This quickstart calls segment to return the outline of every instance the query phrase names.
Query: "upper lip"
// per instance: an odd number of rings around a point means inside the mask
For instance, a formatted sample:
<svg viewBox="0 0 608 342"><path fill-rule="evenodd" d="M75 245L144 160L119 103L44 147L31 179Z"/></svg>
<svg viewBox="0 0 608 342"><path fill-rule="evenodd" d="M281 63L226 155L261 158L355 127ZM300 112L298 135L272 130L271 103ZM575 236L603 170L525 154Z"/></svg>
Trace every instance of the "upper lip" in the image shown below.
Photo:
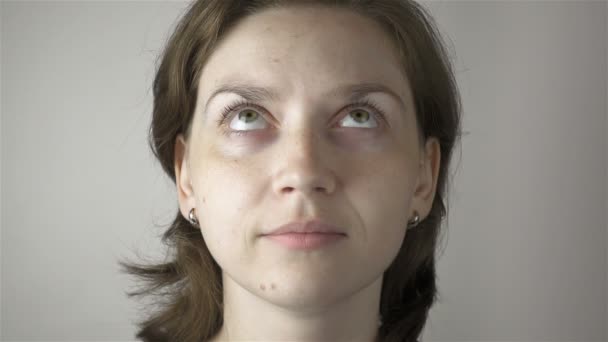
<svg viewBox="0 0 608 342"><path fill-rule="evenodd" d="M262 235L277 235L291 233L321 233L330 234L330 233L346 235L343 229L322 221L318 219L311 219L313 220L299 221L292 222L282 225L271 231Z"/></svg>

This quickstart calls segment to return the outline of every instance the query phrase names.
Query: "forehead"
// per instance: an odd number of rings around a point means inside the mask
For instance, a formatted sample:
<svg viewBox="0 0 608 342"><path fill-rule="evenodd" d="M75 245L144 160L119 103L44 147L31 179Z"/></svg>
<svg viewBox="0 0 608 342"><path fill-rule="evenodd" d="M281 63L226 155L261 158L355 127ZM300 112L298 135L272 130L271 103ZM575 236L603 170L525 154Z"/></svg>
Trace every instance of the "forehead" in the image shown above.
<svg viewBox="0 0 608 342"><path fill-rule="evenodd" d="M215 89L227 83L243 80L269 86L288 91L301 91L311 96L326 94L337 86L343 84L374 83L383 84L396 92L405 94L409 92L407 81L398 59L396 48L390 38L375 21L349 10L321 7L305 7L301 6L266 10L244 18L223 37L203 68L199 86L199 93L204 99Z"/></svg>

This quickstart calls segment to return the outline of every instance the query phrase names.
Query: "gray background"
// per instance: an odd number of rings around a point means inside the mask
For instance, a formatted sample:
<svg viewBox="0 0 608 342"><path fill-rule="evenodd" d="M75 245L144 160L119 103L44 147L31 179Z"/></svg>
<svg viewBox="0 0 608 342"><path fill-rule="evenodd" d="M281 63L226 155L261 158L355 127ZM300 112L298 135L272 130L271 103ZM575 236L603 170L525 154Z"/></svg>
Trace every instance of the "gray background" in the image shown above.
<svg viewBox="0 0 608 342"><path fill-rule="evenodd" d="M608 4L603 1L535 2L427 1L452 49L463 100L465 138L454 156L454 181L450 198L450 214L437 267L442 301L434 307L423 337L425 341L606 341L608 276L607 173L607 31ZM175 189L154 161L145 140L151 111L151 88L157 55L186 2L9 2L0 2L1 198L1 294L0 339L4 341L57 340L61 341L134 340L137 303L126 298L124 292L133 288L132 279L117 272L117 259L139 255L150 258L164 255L158 239L178 208Z"/></svg>

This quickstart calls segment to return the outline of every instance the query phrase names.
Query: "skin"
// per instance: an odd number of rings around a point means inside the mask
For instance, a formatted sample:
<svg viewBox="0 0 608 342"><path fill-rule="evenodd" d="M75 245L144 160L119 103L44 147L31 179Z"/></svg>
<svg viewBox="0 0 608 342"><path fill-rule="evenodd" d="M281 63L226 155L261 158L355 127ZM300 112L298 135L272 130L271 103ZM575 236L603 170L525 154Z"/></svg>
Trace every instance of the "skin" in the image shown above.
<svg viewBox="0 0 608 342"><path fill-rule="evenodd" d="M395 45L374 21L350 11L317 7L292 7L267 10L245 18L230 31L208 60L201 75L190 137L177 137L175 164L180 211L187 218L191 209L195 208L202 234L211 253L223 271L224 297L224 325L213 340L318 341L373 341L376 337L382 276L396 256L406 234L406 225L417 210L422 220L429 213L435 193L440 160L439 143L433 138L420 145L410 85L398 62ZM346 236L337 243L318 249L303 251L291 250L261 235L287 222L318 218L343 229ZM229 81L273 88L277 97L233 110L223 128L217 125L222 109L241 97L233 93L221 93L209 101L209 97L219 87ZM374 116L374 109L364 106L349 108L349 96L333 91L344 84L380 83L394 91L398 99L379 91L366 96L385 112L384 119ZM225 134L229 130L247 132L241 136Z"/></svg>

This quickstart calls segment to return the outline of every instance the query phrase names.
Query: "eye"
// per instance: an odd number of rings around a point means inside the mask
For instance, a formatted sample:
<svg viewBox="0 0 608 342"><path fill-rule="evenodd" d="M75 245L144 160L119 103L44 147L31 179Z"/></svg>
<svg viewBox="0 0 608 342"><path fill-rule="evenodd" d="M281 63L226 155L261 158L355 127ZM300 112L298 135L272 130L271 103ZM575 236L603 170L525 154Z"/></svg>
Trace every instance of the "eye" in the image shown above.
<svg viewBox="0 0 608 342"><path fill-rule="evenodd" d="M346 122L349 124L345 127L354 127L352 126L354 123L355 127L374 128L379 126L379 121L384 121L385 119L384 115L385 115L384 111L380 109L380 107L370 100L366 99L350 104L347 108L351 111L349 111L347 116L339 122ZM358 126L358 124L363 124L372 122L372 126ZM369 111L361 109L364 107L371 109L371 113Z"/></svg>
<svg viewBox="0 0 608 342"><path fill-rule="evenodd" d="M346 118L341 120L342 123L346 122L347 123L346 127L361 127L360 124L366 125L364 124L371 122L373 126L362 126L365 127L372 128L378 126L378 123L374 115L368 112L361 109L355 109L357 110L350 111L346 117ZM354 126L352 125L354 122Z"/></svg>
<svg viewBox="0 0 608 342"><path fill-rule="evenodd" d="M217 122L217 124L221 129L225 135L233 135L231 134L241 135L246 134L253 129L245 129L248 128L263 128L266 126L255 125L251 125L251 123L260 122L260 118L264 117L257 111L252 108L258 108L258 106L245 100L241 100L233 104L228 105L223 109ZM241 108L243 109L236 111ZM235 113L235 115L231 114ZM254 127L247 127L252 126Z"/></svg>
<svg viewBox="0 0 608 342"><path fill-rule="evenodd" d="M256 111L248 108L237 112L236 114L229 124L229 128L236 131L249 130L246 128L257 129L265 128L265 124L260 120L264 117Z"/></svg>
<svg viewBox="0 0 608 342"><path fill-rule="evenodd" d="M264 115L260 114L261 108L255 104L245 100L241 100L237 102L229 105L224 108L217 123L225 135L244 135L258 129L264 129L267 125ZM351 104L346 107L349 111L345 118L341 119L340 123L346 123L345 127L366 128L374 128L379 126L379 120L384 120L384 112L374 103L369 100L363 100ZM366 107L372 110L370 112L361 108ZM371 125L365 123L371 123Z"/></svg>

